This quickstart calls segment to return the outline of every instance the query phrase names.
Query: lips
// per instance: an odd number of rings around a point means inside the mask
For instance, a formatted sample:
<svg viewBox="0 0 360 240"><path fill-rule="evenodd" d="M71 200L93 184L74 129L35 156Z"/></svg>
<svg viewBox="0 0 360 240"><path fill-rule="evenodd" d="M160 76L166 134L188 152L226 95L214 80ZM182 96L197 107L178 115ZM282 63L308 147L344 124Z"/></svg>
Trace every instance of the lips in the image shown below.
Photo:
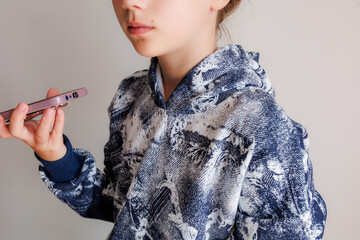
<svg viewBox="0 0 360 240"><path fill-rule="evenodd" d="M135 35L141 35L146 33L152 30L154 28L137 22L129 22L128 25L128 30L130 34Z"/></svg>

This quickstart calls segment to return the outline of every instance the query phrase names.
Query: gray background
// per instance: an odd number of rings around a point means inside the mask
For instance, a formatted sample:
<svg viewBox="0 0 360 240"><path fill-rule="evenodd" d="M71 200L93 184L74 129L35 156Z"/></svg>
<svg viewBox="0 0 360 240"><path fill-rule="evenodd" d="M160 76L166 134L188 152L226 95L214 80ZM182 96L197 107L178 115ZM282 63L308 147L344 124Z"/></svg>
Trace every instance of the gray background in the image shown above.
<svg viewBox="0 0 360 240"><path fill-rule="evenodd" d="M232 17L226 22L234 43L241 44L247 51L260 51L260 63L266 71L276 91L277 100L283 107L289 116L306 127L310 137L310 153L314 169L315 185L326 201L328 209L328 219L324 239L357 239L360 194L357 173L360 166L359 149L360 97L359 93L360 33L360 0L319 0L315 1L267 0L245 0ZM102 169L103 147L108 137L108 119L106 110L115 92L120 80L137 70L147 68L150 60L137 55L123 34L113 12L111 1L87 0L30 0L0 0L0 112L13 107L20 101L31 102L44 97L48 88L57 87L62 92L85 86L90 91L88 96L73 103L65 109L67 118L65 132L70 138L74 146L88 149L98 159L97 166ZM6 140L0 139L1 166L0 171L0 239L50 239L54 240L73 239L105 239L112 227L111 223L81 218L52 195L39 178L38 165L31 150L21 142L13 139ZM226 38L220 45L227 44Z"/></svg>

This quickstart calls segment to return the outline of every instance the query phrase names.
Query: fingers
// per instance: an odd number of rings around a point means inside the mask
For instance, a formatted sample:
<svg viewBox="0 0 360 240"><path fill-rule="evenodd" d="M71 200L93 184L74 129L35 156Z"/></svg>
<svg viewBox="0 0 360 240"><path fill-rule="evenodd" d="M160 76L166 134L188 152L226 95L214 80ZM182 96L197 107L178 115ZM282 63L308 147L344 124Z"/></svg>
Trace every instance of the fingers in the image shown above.
<svg viewBox="0 0 360 240"><path fill-rule="evenodd" d="M59 94L59 93L58 89L54 88L50 88L47 93L46 98L48 98L53 97Z"/></svg>
<svg viewBox="0 0 360 240"><path fill-rule="evenodd" d="M35 140L35 145L34 149L37 154L43 159L49 161L54 161L60 159L65 155L67 150L63 142L63 131L65 119L64 113L62 109L56 109L58 110L51 109L47 109L44 114L40 122L40 124L36 133Z"/></svg>
<svg viewBox="0 0 360 240"><path fill-rule="evenodd" d="M51 137L55 140L61 140L62 142L63 136L62 138L63 132L65 119L65 115L62 109L58 108L56 111L56 116L54 124L51 135L52 135Z"/></svg>
<svg viewBox="0 0 360 240"><path fill-rule="evenodd" d="M63 136L62 138L63 133L65 118L63 110L59 108L59 109L55 110L50 108L45 111L43 116L40 122L40 124L37 130L35 138L37 144L44 144L49 142L50 141L54 142L59 141L62 143Z"/></svg>
<svg viewBox="0 0 360 240"><path fill-rule="evenodd" d="M46 109L40 121L40 123L38 128L35 134L35 144L41 146L48 143L50 136L50 134L54 120L55 110L51 108L47 109Z"/></svg>
<svg viewBox="0 0 360 240"><path fill-rule="evenodd" d="M65 155L67 150L63 142L63 133L65 118L63 110L59 109L55 110L51 108L46 109L40 121L32 121L24 122L29 109L29 106L25 103L20 103L14 110L10 118L10 124L6 127L4 119L0 114L0 138L5 138L14 137L24 141L28 145L41 157L45 160L55 161L61 158ZM47 91L47 98L55 96L59 94L59 90L52 88Z"/></svg>
<svg viewBox="0 0 360 240"><path fill-rule="evenodd" d="M9 138L13 136L9 133L9 131L7 127L6 128L4 117L3 119L2 115L0 115L0 138Z"/></svg>
<svg viewBox="0 0 360 240"><path fill-rule="evenodd" d="M10 118L10 123L8 127L8 130L11 135L22 140L26 140L28 132L26 127L24 125L24 120L28 111L28 105L24 103L20 103L15 109L12 114Z"/></svg>

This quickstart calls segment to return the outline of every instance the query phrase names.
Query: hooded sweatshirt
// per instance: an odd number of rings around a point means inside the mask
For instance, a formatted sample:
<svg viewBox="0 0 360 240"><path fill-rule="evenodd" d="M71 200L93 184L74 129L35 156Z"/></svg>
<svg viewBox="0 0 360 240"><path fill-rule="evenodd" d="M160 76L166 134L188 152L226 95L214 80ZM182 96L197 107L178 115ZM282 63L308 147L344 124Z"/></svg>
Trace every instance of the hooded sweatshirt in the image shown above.
<svg viewBox="0 0 360 240"><path fill-rule="evenodd" d="M64 158L54 163L42 161L44 165L40 167L41 177L55 195L84 217L101 219L114 222L114 227L108 239L311 239L322 239L326 217L326 206L313 184L312 168L308 153L308 134L302 126L288 117L274 99L274 91L265 72L258 63L259 53L245 52L240 45L229 45L219 49L196 65L182 80L165 103L161 91L161 74L157 58L153 58L149 69L137 72L121 82L117 92L109 108L110 126L110 136L105 148L104 172L96 168L95 161L88 151L71 147L69 140L65 138L68 151ZM72 170L68 170L74 162L79 166Z"/></svg>

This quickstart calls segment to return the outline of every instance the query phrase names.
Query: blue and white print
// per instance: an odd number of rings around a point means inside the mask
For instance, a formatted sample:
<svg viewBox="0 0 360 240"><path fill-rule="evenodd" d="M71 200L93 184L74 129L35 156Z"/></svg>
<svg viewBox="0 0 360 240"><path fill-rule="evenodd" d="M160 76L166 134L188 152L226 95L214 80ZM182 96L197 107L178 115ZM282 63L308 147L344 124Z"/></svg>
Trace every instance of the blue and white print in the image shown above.
<svg viewBox="0 0 360 240"><path fill-rule="evenodd" d="M96 169L95 161L89 152L74 148L74 153L83 160L81 174L71 181L59 183L53 182L44 168L40 167L42 179L56 196L84 217L101 219L114 222L114 227L108 239L259 239L322 239L326 217L325 203L314 187L311 162L308 153L309 144L306 129L288 117L274 99L274 91L265 72L258 63L259 54L244 51L240 45L229 45L219 49L204 59L187 74L165 103L156 78L157 58L153 58L149 70L139 71L121 82L117 92L109 108L110 124L110 136L105 148L105 172Z"/></svg>

